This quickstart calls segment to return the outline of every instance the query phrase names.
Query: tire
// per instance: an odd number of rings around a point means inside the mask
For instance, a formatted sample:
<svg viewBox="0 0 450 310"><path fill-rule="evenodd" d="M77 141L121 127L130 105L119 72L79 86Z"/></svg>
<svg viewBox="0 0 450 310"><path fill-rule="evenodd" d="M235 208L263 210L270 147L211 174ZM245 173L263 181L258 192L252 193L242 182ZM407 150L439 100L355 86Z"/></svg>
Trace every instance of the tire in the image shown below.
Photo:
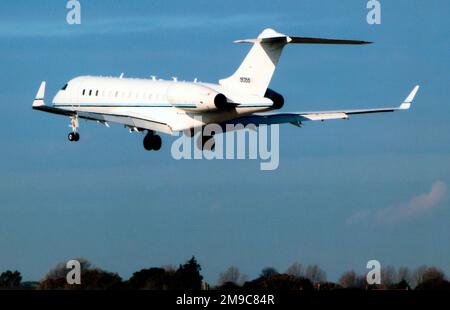
<svg viewBox="0 0 450 310"><path fill-rule="evenodd" d="M143 145L146 150L149 151L153 150L152 135L146 135L143 140Z"/></svg>
<svg viewBox="0 0 450 310"><path fill-rule="evenodd" d="M152 144L153 150L157 151L161 149L162 144L162 140L160 136L159 135L155 135L154 137L153 135Z"/></svg>
<svg viewBox="0 0 450 310"><path fill-rule="evenodd" d="M208 137L204 137L207 139L203 141L203 144L202 149L208 151L214 151L215 147L215 141L213 136L206 136ZM206 147L206 143L210 144L210 141L212 141L212 146L211 144L209 149L209 147Z"/></svg>
<svg viewBox="0 0 450 310"><path fill-rule="evenodd" d="M71 142L76 141L76 134L72 132L68 134L68 140Z"/></svg>
<svg viewBox="0 0 450 310"><path fill-rule="evenodd" d="M199 139L197 141L197 145L199 150L214 151L215 147L215 145L214 136L209 136L209 135L207 136L202 136L201 139L201 144L200 141L200 136ZM211 145L211 149L207 148L205 148L205 144L211 140L211 139L213 140L213 144Z"/></svg>

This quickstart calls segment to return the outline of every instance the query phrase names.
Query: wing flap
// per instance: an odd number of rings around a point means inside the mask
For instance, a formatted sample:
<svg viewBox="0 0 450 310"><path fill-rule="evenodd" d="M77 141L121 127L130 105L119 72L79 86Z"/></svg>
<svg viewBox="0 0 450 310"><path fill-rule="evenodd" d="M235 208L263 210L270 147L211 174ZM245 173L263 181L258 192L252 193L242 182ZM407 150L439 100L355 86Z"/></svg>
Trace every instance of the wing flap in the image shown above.
<svg viewBox="0 0 450 310"><path fill-rule="evenodd" d="M153 120L140 118L136 117L112 114L101 113L89 112L77 112L78 117L89 120L93 120L98 121L105 123L115 123L122 124L129 127L134 128L144 129L156 131L161 132L168 134L173 134L172 128L168 124L159 122Z"/></svg>
<svg viewBox="0 0 450 310"><path fill-rule="evenodd" d="M344 119L348 118L348 115L346 113L342 112L334 112L332 113L320 113L304 114L300 114L305 120L316 121L320 121L332 119Z"/></svg>

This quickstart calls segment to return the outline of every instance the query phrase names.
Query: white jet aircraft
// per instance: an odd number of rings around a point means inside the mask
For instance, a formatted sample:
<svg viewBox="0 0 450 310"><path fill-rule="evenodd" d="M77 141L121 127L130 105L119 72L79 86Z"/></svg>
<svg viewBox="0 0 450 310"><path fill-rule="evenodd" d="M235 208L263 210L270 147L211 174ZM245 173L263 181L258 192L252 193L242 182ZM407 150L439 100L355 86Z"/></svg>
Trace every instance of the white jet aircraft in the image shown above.
<svg viewBox="0 0 450 310"><path fill-rule="evenodd" d="M420 86L415 86L407 98L397 107L369 109L327 111L305 112L268 112L281 109L284 104L284 97L268 87L283 49L287 44L368 44L373 42L288 36L266 28L256 39L249 39L234 41L238 43L251 43L253 46L235 73L227 78L219 80L218 84L200 82L196 80L192 82L179 81L175 78L169 81L154 78L147 79L124 78L122 73L121 77L82 76L72 79L59 90L53 100L52 105L47 105L44 101L46 82L42 82L32 105L33 109L69 117L72 130L68 136L69 141L78 141L80 137L78 131L79 119L94 120L109 127L108 123L120 123L132 131L141 132L148 131L142 143L146 150L160 150L162 142L161 137L156 132L171 134L177 132L204 128L207 124L216 123L226 130L227 124L252 124L256 125L289 123L299 126L306 121L321 121L333 119L347 119L351 115L408 110ZM214 137L203 134L199 147L203 147L207 141Z"/></svg>

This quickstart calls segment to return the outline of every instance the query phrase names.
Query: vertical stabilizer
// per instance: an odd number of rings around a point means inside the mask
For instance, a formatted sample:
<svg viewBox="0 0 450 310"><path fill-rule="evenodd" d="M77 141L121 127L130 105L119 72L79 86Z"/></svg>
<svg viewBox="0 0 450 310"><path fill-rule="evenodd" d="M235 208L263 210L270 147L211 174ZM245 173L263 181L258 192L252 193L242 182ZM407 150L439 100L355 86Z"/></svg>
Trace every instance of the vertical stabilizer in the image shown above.
<svg viewBox="0 0 450 310"><path fill-rule="evenodd" d="M225 79L218 81L223 87L259 96L264 96L274 72L283 48L287 44L328 44L339 45L343 44L356 45L370 44L371 42L356 40L348 40L306 37L288 36L277 32L272 29L266 29L255 39L249 39L234 41L237 43L252 43L253 46L236 72L231 76Z"/></svg>
<svg viewBox="0 0 450 310"><path fill-rule="evenodd" d="M288 37L283 34L278 33L272 29L266 29L255 39L234 41L237 43L253 43L253 46L235 73L231 76L225 79L221 79L219 82L223 87L231 89L237 89L253 95L263 96L270 82L274 72L283 48L288 42Z"/></svg>

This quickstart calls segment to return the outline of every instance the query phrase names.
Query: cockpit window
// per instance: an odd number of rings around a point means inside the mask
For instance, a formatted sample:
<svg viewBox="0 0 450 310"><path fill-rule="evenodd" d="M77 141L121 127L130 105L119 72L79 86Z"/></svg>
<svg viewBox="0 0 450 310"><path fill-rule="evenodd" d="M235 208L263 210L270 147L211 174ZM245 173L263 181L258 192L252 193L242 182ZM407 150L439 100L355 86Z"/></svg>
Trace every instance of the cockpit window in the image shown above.
<svg viewBox="0 0 450 310"><path fill-rule="evenodd" d="M66 89L68 85L69 84L65 84L62 88L62 90L66 90Z"/></svg>

